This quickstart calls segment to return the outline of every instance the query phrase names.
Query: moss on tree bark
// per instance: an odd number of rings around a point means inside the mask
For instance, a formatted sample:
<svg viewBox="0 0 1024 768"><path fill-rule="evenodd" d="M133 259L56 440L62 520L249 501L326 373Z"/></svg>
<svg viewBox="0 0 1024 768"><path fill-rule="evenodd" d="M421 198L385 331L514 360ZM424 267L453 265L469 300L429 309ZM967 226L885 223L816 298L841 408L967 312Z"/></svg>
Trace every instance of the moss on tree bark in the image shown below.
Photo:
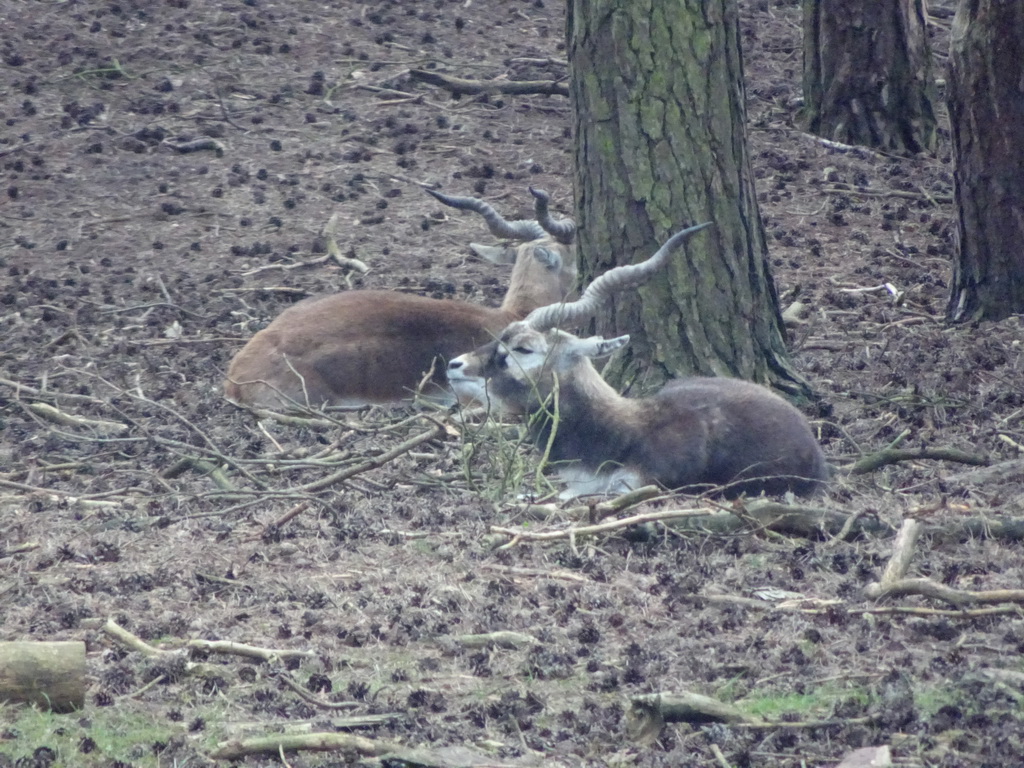
<svg viewBox="0 0 1024 768"><path fill-rule="evenodd" d="M768 268L764 233L756 200L745 135L746 119L736 0L688 0L669 4L643 0L569 0L567 34L570 68L570 90L576 129L576 202L585 279L614 266L644 260L673 232L702 221L713 220L715 227L699 234L673 260L664 276L633 292L616 296L608 313L597 321L599 333L633 333L632 345L605 372L620 387L641 380L644 389L681 374L727 375L766 383L803 399L810 389L788 360L775 287Z"/></svg>

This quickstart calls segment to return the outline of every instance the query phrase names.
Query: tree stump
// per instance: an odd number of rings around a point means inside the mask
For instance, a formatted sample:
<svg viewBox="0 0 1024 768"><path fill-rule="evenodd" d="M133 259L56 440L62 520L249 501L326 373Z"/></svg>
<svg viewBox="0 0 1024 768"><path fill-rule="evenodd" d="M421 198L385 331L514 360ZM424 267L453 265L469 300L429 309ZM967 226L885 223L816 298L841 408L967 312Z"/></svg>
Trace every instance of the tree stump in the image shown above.
<svg viewBox="0 0 1024 768"><path fill-rule="evenodd" d="M85 643L78 641L52 642L19 641L15 642L0 642L0 701L28 703L59 713L66 713L81 709L84 704L86 684L85 675Z"/></svg>

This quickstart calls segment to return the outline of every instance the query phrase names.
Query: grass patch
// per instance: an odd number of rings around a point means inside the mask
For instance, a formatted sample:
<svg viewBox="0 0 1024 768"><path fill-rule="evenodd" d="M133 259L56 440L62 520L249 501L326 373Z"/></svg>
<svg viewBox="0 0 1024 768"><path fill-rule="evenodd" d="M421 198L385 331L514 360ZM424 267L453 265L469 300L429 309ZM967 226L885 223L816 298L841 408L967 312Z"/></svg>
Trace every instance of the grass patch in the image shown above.
<svg viewBox="0 0 1024 768"><path fill-rule="evenodd" d="M23 758L31 760L34 754L53 754L52 768L88 768L111 765L115 761L121 761L137 768L158 767L161 763L159 755L173 736L184 732L185 725L155 722L152 716L137 712L127 712L121 707L91 709L89 716L83 712L59 715L29 707L6 707L3 716L8 722L0 733L0 753L14 762Z"/></svg>
<svg viewBox="0 0 1024 768"><path fill-rule="evenodd" d="M533 449L523 427L488 420L480 424L464 424L462 430L462 463L464 476L472 488L483 497L491 501L500 502L522 491L535 465L535 459L531 455Z"/></svg>
<svg viewBox="0 0 1024 768"><path fill-rule="evenodd" d="M844 688L828 687L820 687L812 692L803 694L791 693L782 693L770 695L754 695L735 703L748 713L772 721L780 720L784 716L796 715L805 720L826 718L830 716L836 702L842 700L852 701L860 708L866 708L872 700L870 689L863 687Z"/></svg>

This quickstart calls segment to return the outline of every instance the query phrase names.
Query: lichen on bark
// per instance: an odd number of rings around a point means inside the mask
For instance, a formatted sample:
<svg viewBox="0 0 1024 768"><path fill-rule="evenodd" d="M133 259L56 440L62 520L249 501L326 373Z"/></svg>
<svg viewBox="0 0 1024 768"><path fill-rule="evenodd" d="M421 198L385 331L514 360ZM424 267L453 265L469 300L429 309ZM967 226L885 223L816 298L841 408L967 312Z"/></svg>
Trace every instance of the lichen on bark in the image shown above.
<svg viewBox="0 0 1024 768"><path fill-rule="evenodd" d="M622 387L640 383L643 389L686 374L730 375L766 383L802 399L810 389L788 360L775 288L768 268L765 240L755 196L745 136L745 112L736 0L687 0L669 6L649 0L569 0L567 35L576 135L576 199L584 280L622 263L635 263L649 256L673 231L711 219L716 227L696 236L673 259L664 276L636 291L614 297L612 306L596 323L599 333L632 333L632 344L606 370L609 379Z"/></svg>

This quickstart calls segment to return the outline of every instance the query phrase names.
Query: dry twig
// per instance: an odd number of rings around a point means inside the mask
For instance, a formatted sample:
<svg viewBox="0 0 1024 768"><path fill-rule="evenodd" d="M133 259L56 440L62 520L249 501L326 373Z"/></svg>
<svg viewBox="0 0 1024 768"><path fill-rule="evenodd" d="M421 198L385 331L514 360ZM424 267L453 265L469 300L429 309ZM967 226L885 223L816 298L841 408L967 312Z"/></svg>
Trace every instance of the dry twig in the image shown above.
<svg viewBox="0 0 1024 768"><path fill-rule="evenodd" d="M122 434L130 428L123 423L91 419L67 413L45 403L38 402L26 403L26 408L42 418L54 423L66 426L86 427L92 429L101 434Z"/></svg>
<svg viewBox="0 0 1024 768"><path fill-rule="evenodd" d="M233 739L220 743L210 754L211 759L236 760L250 755L263 754L276 755L284 751L305 750L310 751L341 751L365 757L373 757L385 754L394 750L395 746L387 742L373 740L353 734L335 733L310 733L306 734L282 734L246 739Z"/></svg>
<svg viewBox="0 0 1024 768"><path fill-rule="evenodd" d="M850 475L864 474L894 463L924 459L950 461L973 465L984 466L988 465L989 459L985 456L970 454L952 448L935 448L901 449L887 448L858 460L849 471Z"/></svg>
<svg viewBox="0 0 1024 768"><path fill-rule="evenodd" d="M525 531L497 526L492 526L490 530L495 533L503 534L512 537L511 541L501 546L500 549L510 548L523 541L553 541L612 532L644 523L657 522L700 516L706 516L710 513L706 510L674 510L659 512L642 513L629 517L592 525L572 527L568 529L553 531Z"/></svg>
<svg viewBox="0 0 1024 768"><path fill-rule="evenodd" d="M465 79L424 70L414 69L408 73L415 80L440 87L456 95L477 95L487 93L497 93L515 95L534 94L568 96L568 86L562 81L522 81L494 80L486 81Z"/></svg>
<svg viewBox="0 0 1024 768"><path fill-rule="evenodd" d="M276 659L299 658L316 658L316 654L311 651L307 651L288 649L275 649L256 646L230 641L213 641L198 639L193 639L186 642L186 648L199 650L209 653L231 654L256 659L267 662Z"/></svg>
<svg viewBox="0 0 1024 768"><path fill-rule="evenodd" d="M903 524L893 546L893 553L880 581L866 586L864 592L867 597L875 600L888 596L918 595L942 601L955 606L1008 602L1019 603L1024 602L1024 589L973 591L954 589L928 578L906 578L916 542L923 525L915 519L906 519Z"/></svg>

